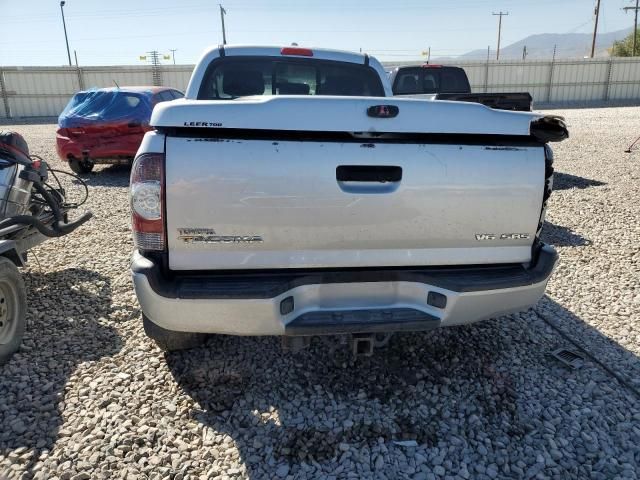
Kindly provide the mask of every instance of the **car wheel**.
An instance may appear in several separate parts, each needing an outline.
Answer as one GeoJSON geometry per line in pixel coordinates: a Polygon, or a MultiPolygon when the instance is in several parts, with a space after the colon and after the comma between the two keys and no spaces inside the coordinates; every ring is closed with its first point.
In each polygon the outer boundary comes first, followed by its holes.
{"type": "Polygon", "coordinates": [[[143,314],[143,324],[144,330],[147,336],[155,341],[162,350],[167,352],[180,350],[184,350],[198,347],[204,344],[207,334],[198,333],[178,332],[165,329],[155,324],[143,314]]]}
{"type": "Polygon", "coordinates": [[[94,167],[94,163],[90,161],[86,160],[71,159],[69,161],[69,165],[72,171],[77,174],[86,174],[92,171],[94,167]]]}
{"type": "Polygon", "coordinates": [[[24,335],[26,324],[26,291],[24,283],[20,273],[14,263],[7,258],[0,256],[0,365],[6,362],[18,349],[24,335]]]}

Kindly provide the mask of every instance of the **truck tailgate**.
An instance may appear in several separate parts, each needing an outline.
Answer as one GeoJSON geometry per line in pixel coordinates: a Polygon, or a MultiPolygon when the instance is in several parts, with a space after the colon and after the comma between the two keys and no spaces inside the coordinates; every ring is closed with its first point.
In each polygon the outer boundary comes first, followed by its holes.
{"type": "Polygon", "coordinates": [[[504,146],[488,143],[431,143],[356,141],[318,138],[306,141],[278,138],[222,138],[209,135],[199,136],[195,133],[166,136],[166,220],[170,268],[176,270],[257,269],[491,264],[528,262],[541,210],[545,172],[544,147],[529,144],[504,146]]]}

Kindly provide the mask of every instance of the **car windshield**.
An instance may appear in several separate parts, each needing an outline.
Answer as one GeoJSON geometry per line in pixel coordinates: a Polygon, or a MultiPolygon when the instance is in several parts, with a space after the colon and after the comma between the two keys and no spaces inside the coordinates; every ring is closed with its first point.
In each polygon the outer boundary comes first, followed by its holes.
{"type": "Polygon", "coordinates": [[[76,94],[71,100],[60,115],[59,120],[60,127],[69,126],[62,123],[76,123],[80,120],[95,122],[112,122],[122,120],[131,120],[148,121],[150,116],[151,108],[148,97],[141,93],[133,93],[129,92],[96,90],[97,91],[81,92],[76,94]]]}
{"type": "Polygon", "coordinates": [[[198,96],[199,99],[232,99],[244,96],[259,95],[327,95],[350,96],[384,96],[384,90],[378,75],[372,67],[350,63],[304,59],[298,59],[235,57],[226,57],[213,61],[207,71],[198,96]]]}

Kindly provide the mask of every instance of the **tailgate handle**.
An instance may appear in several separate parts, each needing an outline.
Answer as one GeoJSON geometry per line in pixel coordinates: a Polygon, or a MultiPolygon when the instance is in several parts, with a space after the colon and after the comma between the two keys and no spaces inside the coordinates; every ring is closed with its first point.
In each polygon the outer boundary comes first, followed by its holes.
{"type": "Polygon", "coordinates": [[[379,183],[396,182],[400,182],[402,178],[402,168],[398,166],[374,166],[352,165],[344,165],[336,167],[336,179],[340,182],[375,182],[379,183]]]}

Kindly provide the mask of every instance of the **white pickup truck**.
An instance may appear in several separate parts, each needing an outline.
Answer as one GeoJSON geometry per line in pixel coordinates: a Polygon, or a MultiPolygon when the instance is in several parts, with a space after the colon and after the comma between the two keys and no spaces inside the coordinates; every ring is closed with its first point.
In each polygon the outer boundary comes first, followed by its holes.
{"type": "Polygon", "coordinates": [[[157,105],[150,121],[156,130],[146,133],[132,168],[130,192],[135,250],[132,260],[133,279],[147,334],[168,350],[200,344],[205,334],[278,335],[298,339],[321,334],[355,334],[357,352],[368,352],[381,332],[416,331],[469,323],[529,308],[541,298],[558,256],[554,249],[541,243],[539,236],[552,183],[552,153],[546,142],[565,139],[569,134],[561,118],[538,114],[494,110],[479,104],[394,98],[381,63],[367,55],[319,49],[227,46],[208,49],[195,68],[184,99],[157,105]]]}

